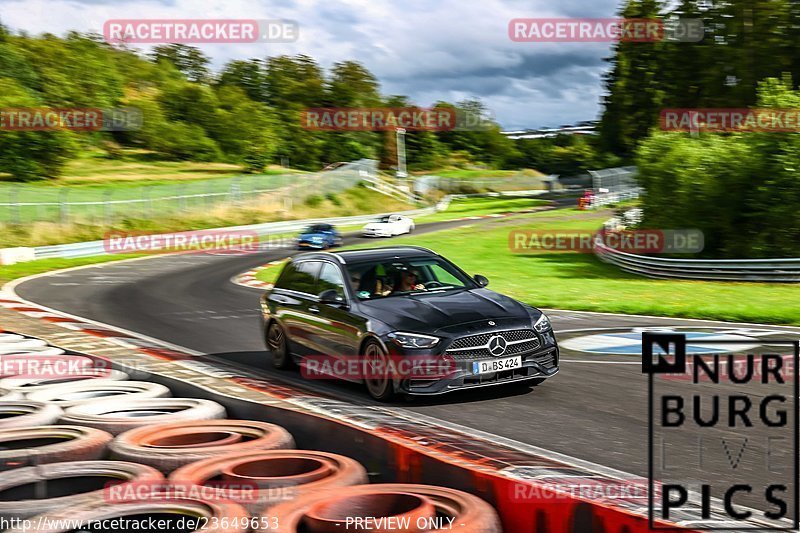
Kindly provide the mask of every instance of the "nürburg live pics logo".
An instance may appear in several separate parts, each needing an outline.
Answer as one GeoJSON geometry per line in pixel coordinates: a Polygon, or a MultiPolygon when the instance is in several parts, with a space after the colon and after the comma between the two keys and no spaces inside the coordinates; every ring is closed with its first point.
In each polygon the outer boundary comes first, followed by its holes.
{"type": "Polygon", "coordinates": [[[699,531],[785,531],[798,529],[798,382],[795,377],[800,349],[797,341],[784,336],[779,339],[769,339],[755,349],[751,341],[723,340],[695,341],[688,353],[684,334],[644,332],[642,336],[643,373],[647,375],[648,389],[649,520],[652,530],[674,530],[676,525],[699,531]],[[725,350],[716,349],[721,342],[727,346],[725,350]],[[708,342],[707,348],[693,346],[708,342]]]}

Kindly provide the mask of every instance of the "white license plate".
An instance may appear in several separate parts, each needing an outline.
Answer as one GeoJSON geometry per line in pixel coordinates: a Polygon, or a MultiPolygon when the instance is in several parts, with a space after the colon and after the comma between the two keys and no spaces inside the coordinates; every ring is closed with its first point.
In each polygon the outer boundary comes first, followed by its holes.
{"type": "Polygon", "coordinates": [[[522,356],[517,356],[515,357],[510,357],[472,363],[473,374],[484,374],[516,369],[522,367],[522,356]]]}

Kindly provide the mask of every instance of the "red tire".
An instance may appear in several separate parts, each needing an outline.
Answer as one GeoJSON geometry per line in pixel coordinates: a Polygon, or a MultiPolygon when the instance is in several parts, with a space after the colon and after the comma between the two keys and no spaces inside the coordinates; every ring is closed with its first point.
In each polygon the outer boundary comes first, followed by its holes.
{"type": "Polygon", "coordinates": [[[426,521],[435,517],[453,518],[452,525],[446,520],[438,527],[427,529],[416,529],[412,531],[457,531],[461,533],[498,533],[502,531],[497,513],[487,502],[473,495],[453,489],[426,485],[396,484],[376,484],[326,490],[275,506],[265,511],[263,515],[277,522],[275,533],[296,533],[300,531],[307,533],[346,529],[345,517],[408,516],[413,526],[417,519],[426,521]]]}
{"type": "Polygon", "coordinates": [[[66,461],[97,460],[103,457],[112,438],[110,434],[96,429],[73,426],[56,425],[0,430],[0,469],[5,469],[66,461]]]}
{"type": "Polygon", "coordinates": [[[176,470],[169,476],[169,480],[179,486],[204,486],[210,481],[222,480],[220,496],[244,505],[254,515],[284,501],[329,488],[358,485],[369,482],[366,469],[354,459],[336,454],[316,451],[294,450],[273,450],[239,453],[206,459],[186,465],[176,470]]]}
{"type": "MultiPolygon", "coordinates": [[[[146,501],[117,503],[109,503],[102,497],[86,498],[82,503],[70,507],[31,518],[28,524],[5,530],[10,533],[65,533],[76,531],[74,523],[99,523],[104,520],[124,519],[130,517],[144,526],[149,515],[158,520],[170,520],[163,531],[201,531],[205,533],[229,533],[249,531],[250,518],[245,509],[234,503],[222,500],[208,501],[190,498],[175,497],[167,499],[154,498],[146,501]],[[187,527],[185,521],[183,527],[176,527],[180,520],[192,520],[196,527],[187,527]]],[[[126,531],[149,531],[136,527],[126,531]]]]}
{"type": "Polygon", "coordinates": [[[0,472],[0,490],[5,497],[0,503],[0,516],[7,518],[25,518],[67,507],[71,507],[89,497],[104,498],[108,484],[113,481],[157,484],[164,481],[162,474],[152,467],[119,461],[72,461],[55,463],[0,472]]]}
{"type": "Polygon", "coordinates": [[[109,445],[114,458],[153,466],[163,472],[168,473],[186,464],[215,456],[259,450],[284,449],[294,448],[294,441],[291,435],[282,427],[270,423],[242,420],[214,420],[161,424],[137,428],[121,434],[109,445]]]}

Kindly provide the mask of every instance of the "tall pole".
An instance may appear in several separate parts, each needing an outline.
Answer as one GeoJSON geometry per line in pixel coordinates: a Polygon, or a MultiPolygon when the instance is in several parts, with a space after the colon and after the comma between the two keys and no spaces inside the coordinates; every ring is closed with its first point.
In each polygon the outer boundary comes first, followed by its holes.
{"type": "Polygon", "coordinates": [[[404,179],[408,177],[406,165],[405,132],[407,131],[403,128],[396,128],[397,150],[397,166],[396,177],[399,179],[404,179]]]}

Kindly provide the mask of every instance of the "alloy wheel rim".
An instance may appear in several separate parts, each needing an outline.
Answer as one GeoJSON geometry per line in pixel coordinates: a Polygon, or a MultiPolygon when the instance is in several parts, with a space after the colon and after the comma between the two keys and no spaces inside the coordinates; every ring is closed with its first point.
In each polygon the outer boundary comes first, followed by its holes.
{"type": "MultiPolygon", "coordinates": [[[[379,377],[370,377],[365,380],[368,390],[375,396],[380,396],[384,394],[388,385],[389,381],[386,375],[383,374],[379,377]]],[[[378,345],[374,344],[369,344],[364,352],[371,372],[374,367],[376,362],[380,362],[386,369],[385,360],[385,355],[378,345]]]]}

